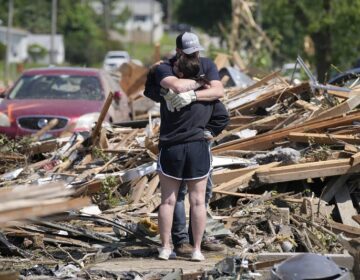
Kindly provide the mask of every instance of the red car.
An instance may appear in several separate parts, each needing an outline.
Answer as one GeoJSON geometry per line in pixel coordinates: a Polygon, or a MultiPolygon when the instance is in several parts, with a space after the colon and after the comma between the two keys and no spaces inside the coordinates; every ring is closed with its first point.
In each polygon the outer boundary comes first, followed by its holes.
{"type": "Polygon", "coordinates": [[[11,138],[35,133],[48,124],[51,120],[56,118],[59,122],[45,135],[48,137],[52,136],[57,137],[65,130],[78,131],[89,130],[98,119],[103,104],[110,91],[114,92],[114,97],[113,102],[108,112],[107,121],[114,122],[126,121],[130,119],[129,116],[130,110],[128,104],[127,96],[121,92],[120,86],[113,79],[109,74],[102,70],[88,68],[62,67],[57,67],[53,68],[46,68],[34,69],[26,71],[6,93],[4,98],[0,100],[0,134],[4,134],[11,138]]]}

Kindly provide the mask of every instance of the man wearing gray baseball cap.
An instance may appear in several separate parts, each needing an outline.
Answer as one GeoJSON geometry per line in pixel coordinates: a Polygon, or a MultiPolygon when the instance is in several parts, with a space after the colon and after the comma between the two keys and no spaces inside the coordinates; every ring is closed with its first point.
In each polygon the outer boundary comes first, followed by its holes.
{"type": "Polygon", "coordinates": [[[202,51],[205,49],[200,45],[198,37],[194,33],[186,32],[181,34],[176,38],[176,48],[180,50],[186,54],[192,54],[196,52],[202,51]]]}

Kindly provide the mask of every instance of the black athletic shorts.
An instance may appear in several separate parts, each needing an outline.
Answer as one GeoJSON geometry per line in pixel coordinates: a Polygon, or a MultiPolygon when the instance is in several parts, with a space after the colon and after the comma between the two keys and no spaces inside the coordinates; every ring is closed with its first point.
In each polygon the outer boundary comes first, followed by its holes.
{"type": "Polygon", "coordinates": [[[209,175],[210,170],[211,166],[211,158],[209,145],[207,141],[197,141],[195,142],[190,142],[182,144],[179,144],[161,148],[158,159],[157,170],[161,172],[166,176],[179,180],[189,180],[200,179],[205,177],[209,175]]]}

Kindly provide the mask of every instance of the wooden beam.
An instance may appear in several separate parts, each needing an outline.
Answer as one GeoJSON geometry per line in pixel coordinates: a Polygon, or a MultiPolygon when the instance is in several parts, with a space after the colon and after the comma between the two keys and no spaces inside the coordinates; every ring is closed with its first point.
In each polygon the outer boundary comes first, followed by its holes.
{"type": "Polygon", "coordinates": [[[271,183],[291,181],[299,180],[303,180],[309,178],[316,178],[332,176],[355,173],[360,171],[360,166],[356,166],[352,167],[349,159],[341,159],[337,160],[331,160],[316,162],[296,164],[280,167],[275,167],[268,169],[270,170],[256,172],[256,175],[261,183],[271,183]]]}
{"type": "Polygon", "coordinates": [[[261,86],[262,86],[267,83],[271,80],[275,78],[279,75],[280,71],[276,71],[266,76],[259,81],[252,85],[251,85],[248,87],[233,95],[238,95],[245,92],[248,92],[261,86]]]}
{"type": "Polygon", "coordinates": [[[236,191],[239,188],[246,188],[256,172],[261,171],[267,170],[272,167],[277,166],[281,163],[278,162],[275,162],[263,165],[262,165],[253,170],[248,170],[248,172],[229,181],[222,184],[215,188],[213,188],[213,192],[220,190],[232,191],[236,191]]]}
{"type": "Polygon", "coordinates": [[[250,171],[256,170],[258,167],[249,167],[247,168],[242,168],[230,170],[222,170],[214,171],[212,175],[212,180],[214,185],[217,185],[222,183],[227,182],[233,179],[241,176],[249,172],[250,171]]]}
{"type": "Polygon", "coordinates": [[[318,131],[323,130],[330,127],[349,125],[356,121],[360,118],[360,112],[355,112],[345,116],[340,116],[319,121],[310,120],[296,126],[288,128],[283,128],[278,130],[265,133],[252,137],[245,139],[239,139],[227,142],[219,145],[211,149],[214,153],[221,152],[228,150],[265,150],[275,147],[274,143],[283,141],[287,140],[288,135],[292,132],[305,132],[318,131]]]}
{"type": "Polygon", "coordinates": [[[296,101],[295,101],[294,105],[300,108],[302,108],[309,111],[316,111],[320,109],[320,107],[307,102],[303,100],[298,100],[296,101]]]}
{"type": "Polygon", "coordinates": [[[325,225],[325,227],[333,231],[344,232],[345,234],[346,235],[350,237],[356,237],[360,236],[360,228],[353,227],[348,225],[344,225],[344,224],[329,220],[328,219],[328,224],[325,225]]]}
{"type": "Polygon", "coordinates": [[[353,166],[358,165],[360,162],[360,152],[357,153],[351,156],[350,160],[350,164],[353,166]]]}
{"type": "Polygon", "coordinates": [[[132,191],[131,197],[134,204],[139,203],[142,196],[144,192],[146,186],[148,182],[148,180],[147,176],[143,176],[137,183],[133,188],[132,191]]]}
{"type": "Polygon", "coordinates": [[[325,111],[320,113],[317,117],[313,118],[313,120],[316,119],[316,120],[325,119],[323,118],[338,116],[346,113],[357,107],[359,104],[360,106],[360,95],[354,95],[354,96],[345,101],[340,104],[325,111]]]}
{"type": "Polygon", "coordinates": [[[97,143],[96,142],[100,134],[102,124],[111,105],[113,99],[114,93],[110,91],[100,113],[100,115],[96,123],[95,127],[92,132],[91,138],[92,138],[93,143],[97,143]]]}
{"type": "Polygon", "coordinates": [[[344,99],[348,99],[349,97],[349,92],[341,92],[339,91],[327,90],[327,93],[334,96],[344,99]]]}
{"type": "Polygon", "coordinates": [[[57,118],[52,119],[47,125],[46,125],[34,134],[33,137],[37,140],[46,133],[57,125],[59,121],[57,118]]]}
{"type": "Polygon", "coordinates": [[[311,133],[291,132],[288,137],[290,141],[294,142],[309,143],[310,141],[313,142],[320,144],[336,144],[340,142],[338,141],[342,141],[353,144],[360,144],[360,138],[354,135],[341,135],[327,134],[311,133]]]}
{"type": "Polygon", "coordinates": [[[44,216],[63,212],[72,209],[77,209],[81,208],[90,204],[91,202],[90,198],[86,197],[77,198],[48,205],[45,207],[40,203],[36,206],[29,207],[25,208],[10,210],[5,212],[1,212],[0,219],[0,227],[10,226],[12,221],[23,221],[27,219],[32,218],[44,216]]]}
{"type": "Polygon", "coordinates": [[[360,214],[359,214],[352,216],[352,219],[358,223],[360,226],[360,214]]]}

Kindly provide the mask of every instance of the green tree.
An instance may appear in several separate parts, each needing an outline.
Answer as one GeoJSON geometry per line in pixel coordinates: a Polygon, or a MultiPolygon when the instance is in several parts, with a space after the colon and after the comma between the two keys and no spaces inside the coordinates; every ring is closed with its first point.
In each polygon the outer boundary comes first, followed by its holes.
{"type": "Polygon", "coordinates": [[[45,48],[37,44],[33,44],[29,46],[28,47],[28,51],[29,55],[31,58],[33,62],[37,62],[41,59],[45,57],[45,56],[48,52],[45,48]]]}
{"type": "Polygon", "coordinates": [[[59,1],[59,10],[58,25],[59,33],[63,34],[65,38],[65,51],[67,60],[72,63],[87,65],[91,65],[100,61],[105,53],[105,43],[106,37],[94,19],[96,15],[89,5],[78,2],[74,2],[70,0],[65,0],[59,1]]]}
{"type": "Polygon", "coordinates": [[[295,61],[297,54],[302,55],[315,66],[319,81],[324,82],[330,74],[331,64],[334,64],[341,68],[348,68],[358,58],[360,51],[360,30],[358,27],[360,23],[360,0],[320,0],[316,1],[306,0],[279,0],[275,1],[262,1],[260,6],[263,23],[263,27],[278,49],[276,57],[277,61],[283,61],[291,59],[295,61]],[[305,38],[311,38],[314,48],[314,52],[307,51],[304,42],[305,38]]]}
{"type": "MultiPolygon", "coordinates": [[[[92,65],[98,63],[102,60],[106,50],[120,44],[109,40],[107,32],[105,32],[104,14],[96,14],[90,5],[91,0],[82,1],[62,0],[58,2],[57,25],[57,33],[64,36],[66,60],[71,63],[86,65],[92,65]]],[[[51,0],[16,0],[14,3],[14,11],[13,26],[22,28],[33,33],[39,33],[50,34],[51,30],[51,0]]],[[[110,14],[108,22],[108,28],[115,28],[116,23],[125,21],[130,15],[128,10],[123,11],[120,15],[113,15],[111,12],[120,0],[101,0],[109,4],[109,8],[110,14]]],[[[8,0],[0,0],[0,18],[5,25],[7,21],[8,4],[8,0]]]]}
{"type": "Polygon", "coordinates": [[[229,25],[231,21],[231,0],[199,0],[195,1],[191,0],[184,0],[180,1],[176,1],[175,4],[176,17],[179,22],[184,22],[200,28],[208,33],[212,35],[219,35],[225,37],[225,34],[222,33],[220,29],[221,28],[219,24],[223,25],[224,27],[229,25]]]}
{"type": "MultiPolygon", "coordinates": [[[[28,1],[26,0],[14,0],[14,5],[13,26],[21,27],[33,33],[49,33],[51,21],[51,1],[37,0],[28,1]]],[[[6,25],[8,17],[8,0],[0,0],[0,18],[3,22],[3,25],[6,25]]]]}

